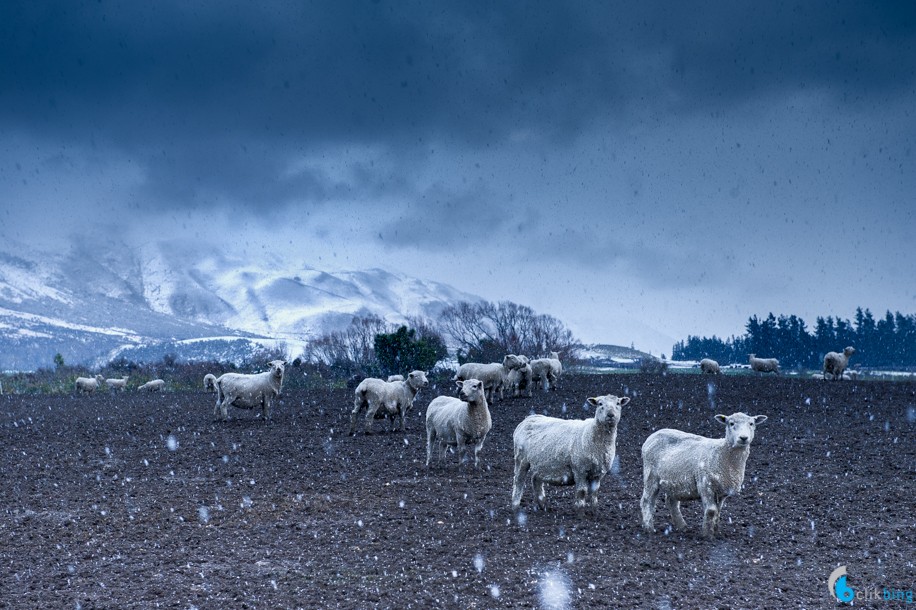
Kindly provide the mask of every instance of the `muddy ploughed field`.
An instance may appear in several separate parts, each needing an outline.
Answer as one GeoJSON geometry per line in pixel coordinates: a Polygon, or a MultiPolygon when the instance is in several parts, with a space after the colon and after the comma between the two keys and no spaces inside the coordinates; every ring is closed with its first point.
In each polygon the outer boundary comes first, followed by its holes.
{"type": "MultiPolygon", "coordinates": [[[[408,432],[346,437],[352,390],[287,392],[267,424],[248,411],[231,410],[232,422],[212,421],[213,395],[184,393],[71,396],[0,396],[0,503],[0,608],[439,608],[569,607],[584,608],[834,608],[825,581],[837,566],[846,565],[851,586],[861,589],[916,587],[916,384],[909,382],[836,382],[749,376],[716,378],[674,375],[564,376],[559,391],[492,404],[493,424],[477,470],[450,455],[427,471],[421,413],[441,389],[426,388],[408,419],[408,432]],[[658,502],[654,536],[640,530],[641,443],[656,428],[673,427],[719,438],[724,432],[712,415],[737,411],[770,416],[753,441],[743,493],[725,502],[719,539],[702,540],[699,502],[684,505],[687,533],[664,531],[670,523],[663,501],[658,502]],[[529,484],[518,516],[510,510],[513,428],[530,412],[585,418],[584,398],[608,393],[633,397],[623,411],[618,438],[619,467],[607,475],[600,490],[598,514],[576,512],[572,488],[548,488],[548,511],[535,510],[529,484]]],[[[881,600],[860,605],[890,607],[881,600]]]]}

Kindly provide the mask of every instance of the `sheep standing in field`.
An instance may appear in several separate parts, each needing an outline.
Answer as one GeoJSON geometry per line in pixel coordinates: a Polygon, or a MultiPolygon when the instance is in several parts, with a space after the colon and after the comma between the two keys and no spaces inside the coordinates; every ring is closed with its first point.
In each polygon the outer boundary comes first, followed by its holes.
{"type": "Polygon", "coordinates": [[[460,462],[464,449],[468,446],[474,446],[474,466],[478,467],[479,459],[478,455],[483,446],[486,436],[493,425],[486,397],[486,390],[483,382],[474,378],[455,382],[460,391],[460,398],[441,396],[434,399],[427,408],[426,419],[427,443],[427,456],[426,465],[429,466],[432,456],[433,445],[437,444],[439,448],[439,459],[443,459],[447,447],[455,447],[460,462]]]}
{"type": "Polygon", "coordinates": [[[145,383],[137,388],[137,391],[154,392],[160,392],[164,389],[165,385],[164,380],[160,379],[154,379],[145,383]]]}
{"type": "Polygon", "coordinates": [[[558,381],[563,369],[557,352],[551,352],[550,358],[541,358],[530,361],[532,373],[532,382],[545,391],[548,389],[556,390],[558,381]]]}
{"type": "Polygon", "coordinates": [[[495,402],[498,393],[499,399],[504,398],[504,390],[507,385],[508,377],[511,370],[520,366],[518,357],[514,355],[506,355],[501,363],[484,364],[480,363],[466,363],[460,366],[452,381],[460,382],[470,379],[477,379],[483,382],[487,396],[488,402],[495,402]]]}
{"type": "Polygon", "coordinates": [[[532,397],[531,381],[532,371],[528,357],[523,355],[517,355],[515,365],[508,373],[505,387],[508,391],[510,396],[515,397],[523,396],[532,397]]]}
{"type": "Polygon", "coordinates": [[[354,436],[357,417],[361,411],[366,410],[364,428],[365,434],[371,434],[372,423],[375,418],[388,416],[392,417],[392,430],[394,425],[394,417],[400,418],[400,431],[405,431],[405,416],[412,407],[418,392],[429,383],[424,371],[415,370],[408,374],[407,380],[403,380],[387,382],[376,378],[368,378],[359,383],[355,390],[354,406],[350,416],[350,434],[354,436]]]}
{"type": "Polygon", "coordinates": [[[707,358],[705,358],[700,361],[700,369],[703,374],[720,374],[720,367],[718,363],[714,360],[707,358]]]}
{"type": "Polygon", "coordinates": [[[713,439],[673,429],[658,430],[649,436],[642,446],[644,489],[641,500],[642,526],[648,532],[654,532],[654,511],[658,495],[664,492],[674,527],[682,532],[687,527],[680,510],[680,501],[701,500],[704,512],[703,529],[704,536],[711,537],[716,533],[724,499],[741,491],[745,474],[745,467],[756,427],[767,419],[766,415],[749,416],[740,412],[728,416],[716,414],[715,418],[726,426],[725,438],[713,439]]]}
{"type": "Polygon", "coordinates": [[[540,415],[529,415],[517,426],[513,434],[514,454],[514,478],[511,508],[518,510],[529,470],[532,476],[532,483],[538,506],[543,509],[546,501],[545,485],[576,485],[576,507],[583,509],[588,501],[593,509],[597,507],[597,494],[601,481],[612,465],[615,457],[617,432],[622,407],[629,403],[630,398],[608,395],[586,399],[596,409],[595,416],[585,420],[566,420],[540,415]]]}
{"type": "Polygon", "coordinates": [[[91,395],[105,382],[104,376],[98,374],[91,378],[81,377],[77,377],[75,381],[75,388],[77,394],[85,393],[91,395]]]}
{"type": "Polygon", "coordinates": [[[779,363],[777,359],[773,358],[758,358],[753,354],[749,354],[749,362],[751,369],[755,372],[773,372],[779,375],[779,363]]]}
{"type": "Polygon", "coordinates": [[[105,379],[105,382],[112,391],[125,391],[127,386],[128,376],[123,376],[120,378],[113,378],[105,379]]]}
{"type": "Polygon", "coordinates": [[[205,392],[217,392],[216,383],[216,376],[209,373],[204,376],[203,381],[205,392]]]}
{"type": "Polygon", "coordinates": [[[847,346],[842,353],[833,352],[829,352],[824,356],[823,373],[824,380],[828,379],[828,375],[832,376],[833,380],[844,378],[844,372],[848,365],[849,358],[857,351],[853,346],[847,346]]]}
{"type": "Polygon", "coordinates": [[[228,407],[231,406],[242,409],[253,409],[257,407],[261,407],[261,414],[266,421],[270,418],[270,409],[275,398],[281,396],[285,365],[285,360],[274,360],[268,363],[269,371],[253,374],[227,373],[216,379],[217,399],[213,414],[219,413],[223,421],[229,420],[228,407]]]}

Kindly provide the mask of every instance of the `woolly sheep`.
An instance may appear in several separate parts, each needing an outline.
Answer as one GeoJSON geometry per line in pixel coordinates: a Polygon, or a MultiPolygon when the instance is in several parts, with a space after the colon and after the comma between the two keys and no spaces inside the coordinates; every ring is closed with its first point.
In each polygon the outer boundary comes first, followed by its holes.
{"type": "Polygon", "coordinates": [[[705,358],[700,361],[700,368],[702,373],[707,374],[720,374],[720,367],[718,363],[714,360],[707,358],[705,358]]]}
{"type": "Polygon", "coordinates": [[[539,415],[529,415],[517,426],[513,434],[514,454],[514,478],[511,508],[518,510],[529,470],[532,476],[532,483],[538,506],[545,508],[545,484],[558,485],[575,485],[575,506],[582,508],[589,503],[593,509],[597,506],[597,494],[601,481],[610,468],[615,458],[617,433],[622,407],[630,403],[630,398],[608,395],[586,399],[595,408],[595,417],[583,420],[567,420],[539,415]]]}
{"type": "Polygon", "coordinates": [[[497,394],[501,400],[504,396],[504,390],[507,384],[508,376],[511,370],[521,365],[516,355],[506,355],[501,363],[484,364],[480,363],[466,363],[460,366],[452,381],[458,382],[473,379],[483,381],[488,401],[495,402],[497,394]]]}
{"type": "Polygon", "coordinates": [[[387,382],[401,381],[405,380],[403,375],[397,374],[395,375],[389,375],[387,379],[387,382]]]}
{"type": "Polygon", "coordinates": [[[556,390],[558,380],[562,372],[562,366],[557,352],[551,352],[550,357],[532,360],[530,364],[532,371],[532,382],[542,389],[546,391],[547,389],[556,390]]]}
{"type": "Polygon", "coordinates": [[[830,376],[835,380],[843,378],[843,374],[847,367],[849,359],[856,351],[855,347],[847,346],[842,353],[833,352],[829,352],[824,356],[823,373],[825,381],[830,376]]]}
{"type": "Polygon", "coordinates": [[[505,387],[509,390],[510,396],[516,397],[523,396],[532,397],[531,383],[532,371],[528,357],[523,355],[517,355],[517,365],[508,372],[505,387]]]}
{"type": "Polygon", "coordinates": [[[680,501],[701,500],[704,512],[703,535],[710,538],[716,533],[724,499],[741,491],[745,474],[745,467],[756,427],[768,418],[764,415],[750,416],[740,412],[728,416],[716,414],[715,418],[726,426],[725,438],[713,439],[673,429],[658,430],[649,436],[642,446],[644,489],[641,500],[642,526],[648,532],[654,532],[654,511],[657,498],[660,493],[666,494],[667,505],[675,528],[682,531],[687,527],[680,510],[680,501]]]}
{"type": "Polygon", "coordinates": [[[264,420],[270,419],[270,411],[273,401],[281,394],[286,361],[282,360],[274,360],[268,363],[269,371],[253,374],[227,373],[216,379],[217,397],[214,414],[218,411],[223,421],[228,421],[228,406],[244,409],[253,409],[260,406],[264,420]]]}
{"type": "Polygon", "coordinates": [[[388,416],[392,417],[392,429],[394,425],[394,417],[400,418],[400,431],[405,431],[405,416],[412,406],[419,391],[429,383],[424,371],[416,370],[408,374],[408,379],[388,382],[375,378],[368,378],[359,383],[355,391],[354,406],[350,416],[350,434],[354,436],[357,417],[362,410],[366,410],[364,429],[365,433],[370,435],[373,418],[388,416]]]}
{"type": "Polygon", "coordinates": [[[204,376],[203,380],[204,388],[206,392],[216,392],[216,376],[209,373],[204,376]]]}
{"type": "Polygon", "coordinates": [[[98,374],[93,377],[94,378],[77,377],[75,381],[75,387],[77,394],[85,393],[90,395],[96,391],[105,381],[102,375],[98,374]]]}
{"type": "Polygon", "coordinates": [[[145,383],[137,388],[138,391],[157,392],[161,392],[164,388],[165,384],[164,380],[160,379],[154,379],[145,383]]]}
{"type": "Polygon", "coordinates": [[[127,386],[128,376],[123,376],[120,378],[115,378],[105,379],[105,382],[111,390],[115,390],[124,391],[127,386]]]}
{"type": "Polygon", "coordinates": [[[463,381],[455,381],[461,397],[440,396],[434,399],[427,408],[426,419],[427,443],[427,455],[426,466],[430,465],[433,445],[437,444],[439,448],[439,460],[443,458],[447,447],[455,447],[460,462],[464,449],[469,445],[473,446],[475,468],[479,463],[479,453],[483,446],[486,437],[492,426],[492,421],[486,397],[486,389],[483,381],[476,379],[468,379],[463,381]]]}
{"type": "Polygon", "coordinates": [[[773,372],[779,375],[779,364],[777,359],[773,358],[758,358],[753,354],[749,354],[749,363],[752,370],[756,372],[773,372]]]}

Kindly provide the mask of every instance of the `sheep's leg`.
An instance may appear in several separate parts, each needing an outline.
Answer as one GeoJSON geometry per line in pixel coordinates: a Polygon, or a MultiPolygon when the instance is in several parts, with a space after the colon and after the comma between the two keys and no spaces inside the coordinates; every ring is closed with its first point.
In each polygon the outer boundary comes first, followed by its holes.
{"type": "MultiPolygon", "coordinates": [[[[404,408],[399,404],[401,403],[397,403],[393,406],[395,406],[397,410],[397,416],[399,420],[400,426],[400,432],[406,432],[405,419],[405,412],[404,408]]],[[[392,431],[394,428],[395,423],[393,418],[392,421],[392,431]]]]}
{"type": "Polygon", "coordinates": [[[589,505],[593,511],[597,511],[598,500],[598,496],[597,496],[601,481],[597,478],[590,481],[588,485],[588,492],[587,496],[589,505]]]}
{"type": "Polygon", "coordinates": [[[372,434],[372,426],[376,413],[381,405],[379,400],[367,400],[368,406],[364,421],[364,432],[368,435],[372,434]]]}
{"type": "Polygon", "coordinates": [[[545,483],[543,479],[535,475],[532,478],[532,483],[533,489],[536,495],[537,507],[543,510],[546,510],[546,500],[545,483]]]}
{"type": "Polygon", "coordinates": [[[515,468],[513,484],[512,507],[515,511],[519,508],[525,485],[528,473],[530,469],[530,463],[516,456],[515,463],[515,468]]]}
{"type": "Polygon", "coordinates": [[[367,405],[364,395],[357,395],[354,401],[354,407],[351,412],[350,419],[350,425],[349,434],[354,435],[355,433],[356,421],[360,411],[367,405]]]}
{"type": "Polygon", "coordinates": [[[703,536],[707,538],[713,538],[714,532],[717,522],[719,513],[718,506],[713,493],[709,489],[701,491],[701,499],[704,513],[703,528],[703,536]]]}
{"type": "Polygon", "coordinates": [[[659,479],[648,471],[644,475],[644,490],[641,499],[640,504],[642,516],[642,526],[645,531],[652,533],[654,532],[654,514],[655,506],[659,492],[659,479]]]}
{"type": "Polygon", "coordinates": [[[680,501],[671,495],[669,494],[666,499],[667,504],[674,527],[677,531],[683,531],[688,527],[682,515],[680,508],[680,501]]]}
{"type": "MultiPolygon", "coordinates": [[[[466,449],[466,441],[462,434],[458,433],[460,434],[456,434],[456,451],[458,458],[458,463],[460,467],[462,460],[462,455],[466,449]]],[[[475,466],[476,468],[476,461],[475,466]]]]}
{"type": "Polygon", "coordinates": [[[481,441],[475,444],[474,449],[474,462],[475,468],[478,467],[479,461],[478,454],[482,449],[484,442],[483,438],[481,441]]]}
{"type": "Polygon", "coordinates": [[[722,513],[722,510],[726,497],[724,496],[718,500],[717,505],[717,514],[713,526],[713,534],[719,534],[719,525],[720,517],[722,513]]]}
{"type": "Polygon", "coordinates": [[[427,426],[427,453],[426,466],[428,467],[430,464],[432,453],[432,445],[436,435],[434,430],[431,426],[427,426]]]}
{"type": "Polygon", "coordinates": [[[228,411],[229,401],[229,397],[227,395],[220,404],[221,417],[223,421],[229,421],[228,411]]]}
{"type": "Polygon", "coordinates": [[[588,494],[588,482],[586,476],[574,476],[575,484],[575,505],[577,509],[581,509],[585,507],[588,494]]]}

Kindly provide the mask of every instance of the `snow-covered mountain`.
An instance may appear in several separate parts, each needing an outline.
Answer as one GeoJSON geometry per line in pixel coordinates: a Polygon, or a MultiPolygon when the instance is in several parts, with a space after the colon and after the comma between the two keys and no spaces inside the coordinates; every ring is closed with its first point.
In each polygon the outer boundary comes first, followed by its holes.
{"type": "Polygon", "coordinates": [[[51,365],[55,353],[60,352],[67,363],[96,362],[124,353],[154,357],[157,345],[162,350],[193,352],[198,357],[222,357],[227,343],[250,340],[262,343],[281,341],[293,348],[324,332],[344,328],[355,315],[377,314],[392,322],[402,322],[406,316],[436,317],[449,304],[480,299],[441,283],[422,280],[378,269],[329,273],[267,253],[255,259],[228,256],[203,245],[177,240],[162,240],[135,248],[117,241],[86,241],[70,244],[64,252],[38,252],[20,244],[0,243],[0,370],[22,370],[51,365]]]}

